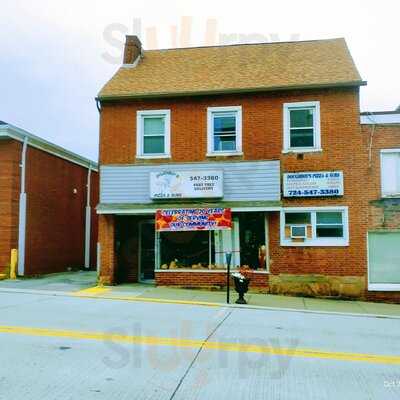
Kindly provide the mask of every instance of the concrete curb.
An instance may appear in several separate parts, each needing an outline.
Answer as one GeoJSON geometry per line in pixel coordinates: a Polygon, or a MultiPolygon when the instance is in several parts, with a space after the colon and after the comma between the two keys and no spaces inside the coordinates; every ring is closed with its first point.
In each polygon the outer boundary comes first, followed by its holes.
{"type": "Polygon", "coordinates": [[[214,307],[228,308],[245,309],[265,311],[273,311],[296,312],[311,314],[334,315],[342,316],[375,318],[396,319],[400,319],[400,316],[384,314],[360,313],[353,313],[318,310],[312,310],[291,308],[249,305],[232,304],[228,304],[209,302],[182,300],[174,300],[129,296],[120,296],[81,294],[79,294],[79,290],[74,292],[70,292],[43,290],[27,289],[4,288],[0,288],[0,293],[13,293],[30,294],[59,297],[82,298],[124,301],[141,302],[167,304],[193,305],[197,306],[214,307]]]}

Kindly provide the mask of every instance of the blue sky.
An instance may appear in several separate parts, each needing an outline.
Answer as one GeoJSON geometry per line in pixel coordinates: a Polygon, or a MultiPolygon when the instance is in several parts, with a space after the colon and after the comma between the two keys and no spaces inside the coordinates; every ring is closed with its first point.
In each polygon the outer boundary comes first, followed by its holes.
{"type": "Polygon", "coordinates": [[[11,123],[87,157],[97,160],[98,148],[98,114],[94,99],[101,86],[110,78],[118,66],[116,62],[121,56],[121,45],[124,33],[140,33],[145,47],[175,47],[181,44],[204,45],[208,22],[214,26],[214,34],[210,36],[216,45],[226,40],[249,41],[260,39],[264,41],[297,39],[301,40],[336,37],[345,37],[362,76],[370,84],[361,90],[361,107],[362,111],[391,110],[400,105],[400,59],[398,51],[400,32],[400,3],[396,0],[332,1],[296,0],[264,1],[249,0],[243,3],[222,0],[218,1],[137,1],[117,0],[113,1],[39,0],[2,0],[1,4],[0,59],[0,119],[11,123]],[[180,40],[180,35],[186,22],[190,34],[180,40]],[[171,26],[175,26],[178,34],[174,44],[171,26]]]}

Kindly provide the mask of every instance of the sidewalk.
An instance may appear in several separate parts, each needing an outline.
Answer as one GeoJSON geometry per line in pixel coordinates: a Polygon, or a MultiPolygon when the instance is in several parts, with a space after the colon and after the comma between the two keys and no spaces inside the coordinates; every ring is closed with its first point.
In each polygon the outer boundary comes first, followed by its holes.
{"type": "MultiPolygon", "coordinates": [[[[196,289],[187,289],[163,287],[156,287],[152,285],[144,284],[126,284],[113,287],[96,287],[76,292],[75,295],[81,297],[96,297],[132,301],[166,302],[188,304],[194,304],[210,306],[226,306],[226,291],[212,291],[196,289]]],[[[391,304],[356,301],[349,301],[329,299],[321,299],[285,296],[253,293],[245,294],[245,298],[250,308],[286,309],[302,311],[377,315],[388,316],[396,316],[400,318],[400,304],[391,304]]],[[[247,306],[236,305],[235,302],[238,296],[235,291],[230,291],[230,302],[232,306],[243,307],[247,306]]]]}
{"type": "MultiPolygon", "coordinates": [[[[219,307],[226,306],[226,291],[214,291],[195,289],[186,289],[167,287],[156,287],[150,284],[126,284],[115,286],[106,286],[102,287],[96,286],[96,272],[92,271],[73,272],[54,274],[36,278],[0,281],[0,292],[30,293],[59,296],[71,296],[83,298],[97,298],[127,301],[139,301],[198,305],[219,307]]],[[[238,296],[236,292],[232,290],[230,294],[230,306],[233,307],[294,310],[306,312],[322,312],[372,315],[400,317],[400,304],[391,304],[355,301],[349,301],[329,299],[321,299],[252,293],[244,295],[248,305],[236,305],[235,302],[238,296]]]]}
{"type": "Polygon", "coordinates": [[[5,289],[36,290],[64,292],[70,292],[92,287],[96,285],[97,277],[96,271],[76,271],[74,272],[67,272],[50,274],[37,277],[21,278],[14,280],[8,279],[0,281],[0,290],[5,289]]]}

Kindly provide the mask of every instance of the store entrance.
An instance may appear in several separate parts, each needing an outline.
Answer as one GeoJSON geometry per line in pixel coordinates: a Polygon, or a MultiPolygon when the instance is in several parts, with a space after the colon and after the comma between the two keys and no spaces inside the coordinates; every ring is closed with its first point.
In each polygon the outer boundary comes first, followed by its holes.
{"type": "Polygon", "coordinates": [[[155,237],[155,225],[153,220],[145,220],[140,222],[139,223],[139,281],[143,282],[152,281],[155,279],[155,246],[156,242],[155,237]]]}
{"type": "Polygon", "coordinates": [[[240,247],[241,265],[246,265],[253,269],[265,269],[266,267],[268,244],[267,218],[264,212],[248,212],[248,213],[239,213],[240,231],[240,247]]]}

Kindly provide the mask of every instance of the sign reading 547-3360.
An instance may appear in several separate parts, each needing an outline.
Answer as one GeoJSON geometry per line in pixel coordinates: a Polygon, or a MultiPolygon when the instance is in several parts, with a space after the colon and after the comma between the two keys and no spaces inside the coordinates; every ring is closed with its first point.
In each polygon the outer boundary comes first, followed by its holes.
{"type": "Polygon", "coordinates": [[[343,171],[319,171],[317,172],[305,172],[285,173],[283,179],[284,197],[307,197],[342,196],[344,191],[343,188],[343,171]]]}
{"type": "Polygon", "coordinates": [[[223,196],[223,170],[205,170],[183,171],[178,171],[162,170],[162,171],[150,173],[150,197],[153,199],[174,199],[197,198],[219,198],[223,196]]]}

